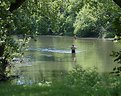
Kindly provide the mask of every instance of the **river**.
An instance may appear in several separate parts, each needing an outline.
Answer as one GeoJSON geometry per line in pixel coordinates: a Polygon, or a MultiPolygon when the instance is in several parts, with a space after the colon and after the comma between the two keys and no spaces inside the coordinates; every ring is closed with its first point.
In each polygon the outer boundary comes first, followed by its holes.
{"type": "Polygon", "coordinates": [[[39,36],[38,35],[37,40],[38,41],[30,40],[27,50],[25,52],[24,60],[21,64],[17,65],[19,66],[17,70],[18,74],[20,74],[20,78],[15,81],[19,84],[29,83],[30,84],[34,82],[39,82],[43,80],[52,80],[55,78],[59,78],[61,77],[61,73],[65,73],[71,70],[77,65],[79,65],[86,69],[91,68],[96,68],[99,73],[106,72],[110,72],[116,64],[113,61],[114,58],[110,56],[111,52],[119,49],[117,45],[113,42],[110,40],[105,40],[94,38],[87,38],[89,39],[82,38],[78,38],[75,40],[74,38],[66,36],[39,36]],[[71,48],[70,48],[73,43],[77,48],[76,50],[76,54],[74,55],[71,54],[71,48]]]}

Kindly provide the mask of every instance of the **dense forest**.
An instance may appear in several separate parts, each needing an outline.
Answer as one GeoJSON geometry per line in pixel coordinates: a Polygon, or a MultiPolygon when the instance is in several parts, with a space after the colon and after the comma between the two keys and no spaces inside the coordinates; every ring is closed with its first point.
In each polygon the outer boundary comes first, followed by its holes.
{"type": "MultiPolygon", "coordinates": [[[[1,0],[0,3],[0,12],[1,10],[0,19],[0,81],[5,80],[9,79],[8,75],[7,77],[8,71],[6,71],[6,67],[10,67],[10,63],[12,59],[16,56],[22,56],[24,48],[29,38],[27,37],[34,37],[37,35],[59,35],[63,36],[64,35],[71,36],[76,35],[79,37],[89,37],[104,38],[108,38],[106,37],[112,38],[117,37],[117,39],[120,39],[121,33],[121,5],[120,1],[116,0],[1,0]],[[23,35],[24,37],[22,41],[18,41],[13,39],[12,36],[15,35],[23,35]]],[[[121,63],[121,52],[113,52],[113,57],[118,57],[114,60],[119,62],[117,63],[121,63]]]]}
{"type": "Polygon", "coordinates": [[[4,23],[8,24],[6,26],[12,29],[8,29],[11,30],[11,34],[26,34],[30,35],[34,34],[47,35],[71,35],[71,36],[75,34],[78,36],[83,37],[114,37],[115,34],[121,34],[119,33],[118,33],[121,27],[120,26],[120,18],[121,12],[120,7],[115,4],[113,0],[17,0],[18,4],[14,1],[16,0],[14,0],[10,2],[6,0],[2,0],[1,3],[1,18],[3,22],[1,22],[1,27],[4,23]],[[17,6],[22,5],[17,10],[14,6],[12,10],[12,4],[17,6]],[[6,10],[10,8],[10,10],[6,10]],[[11,11],[12,13],[9,12],[11,11]]]}

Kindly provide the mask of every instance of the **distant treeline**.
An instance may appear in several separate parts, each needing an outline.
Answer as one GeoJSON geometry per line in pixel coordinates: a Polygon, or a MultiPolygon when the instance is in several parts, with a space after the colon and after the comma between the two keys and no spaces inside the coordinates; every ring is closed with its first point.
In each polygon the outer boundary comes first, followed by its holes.
{"type": "Polygon", "coordinates": [[[78,36],[83,37],[114,37],[115,33],[118,33],[121,29],[121,25],[119,24],[117,24],[121,22],[121,11],[119,7],[111,0],[26,0],[20,8],[14,12],[14,16],[15,15],[13,19],[14,20],[14,24],[16,27],[12,34],[30,34],[49,35],[69,35],[71,36],[75,34],[78,36]]]}

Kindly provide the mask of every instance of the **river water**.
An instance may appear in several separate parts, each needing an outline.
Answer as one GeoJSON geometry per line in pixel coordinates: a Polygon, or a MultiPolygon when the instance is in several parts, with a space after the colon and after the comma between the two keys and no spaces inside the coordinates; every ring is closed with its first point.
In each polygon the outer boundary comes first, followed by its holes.
{"type": "Polygon", "coordinates": [[[25,54],[23,62],[20,63],[22,64],[18,64],[17,71],[20,76],[20,78],[15,81],[19,84],[29,83],[30,84],[34,82],[39,82],[43,80],[53,80],[55,77],[56,79],[61,77],[61,73],[65,73],[71,70],[77,65],[79,65],[86,69],[95,67],[99,73],[112,71],[112,68],[117,64],[113,62],[113,60],[114,58],[110,56],[110,53],[115,50],[117,50],[119,49],[117,45],[113,42],[110,40],[95,39],[89,38],[88,39],[78,38],[75,40],[74,38],[65,36],[61,37],[62,36],[39,36],[38,35],[37,40],[38,41],[30,40],[27,50],[26,49],[25,54]],[[76,54],[72,55],[71,52],[71,48],[70,48],[73,43],[77,48],[76,50],[76,54]]]}

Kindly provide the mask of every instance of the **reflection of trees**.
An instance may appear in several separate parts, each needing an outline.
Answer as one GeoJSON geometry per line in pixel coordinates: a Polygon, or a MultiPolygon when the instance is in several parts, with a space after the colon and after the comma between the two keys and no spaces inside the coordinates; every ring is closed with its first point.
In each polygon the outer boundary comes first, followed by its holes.
{"type": "Polygon", "coordinates": [[[115,47],[112,43],[111,41],[105,41],[93,39],[77,39],[76,42],[73,43],[77,46],[77,50],[81,51],[81,52],[76,54],[77,64],[79,64],[83,67],[94,67],[94,66],[100,69],[97,69],[102,72],[107,71],[111,70],[111,66],[112,68],[114,63],[111,57],[110,56],[111,50],[114,50],[115,48],[115,47]],[[107,69],[108,67],[108,70],[107,69]]]}
{"type": "MultiPolygon", "coordinates": [[[[53,39],[52,37],[46,37],[48,36],[44,37],[44,36],[39,37],[38,35],[37,39],[38,37],[37,41],[32,41],[29,43],[29,47],[33,48],[37,48],[35,49],[40,48],[50,48],[54,46],[53,39]]],[[[27,52],[27,55],[32,55],[30,56],[35,57],[33,58],[37,61],[41,60],[44,61],[50,61],[48,60],[52,61],[53,60],[54,61],[55,60],[54,53],[49,53],[45,52],[47,53],[41,52],[41,50],[39,50],[32,52],[33,51],[29,52],[31,51],[27,52]],[[50,57],[46,56],[49,54],[53,56],[50,57]],[[41,55],[44,54],[46,55],[41,55]]]]}
{"type": "MultiPolygon", "coordinates": [[[[112,50],[114,49],[114,45],[113,47],[112,42],[108,41],[103,42],[102,40],[88,39],[78,39],[75,41],[74,42],[72,38],[70,39],[69,39],[66,37],[64,38],[63,36],[63,39],[59,37],[58,38],[52,37],[47,37],[46,41],[45,42],[45,37],[41,37],[36,43],[32,43],[33,45],[31,46],[35,46],[39,48],[40,46],[43,47],[57,47],[61,49],[65,47],[65,50],[69,45],[71,46],[72,43],[77,46],[77,50],[75,51],[82,51],[78,53],[77,53],[74,55],[70,54],[59,53],[47,52],[42,53],[37,51],[37,52],[32,53],[32,52],[29,53],[34,55],[31,55],[36,58],[35,65],[33,65],[31,69],[27,68],[31,75],[28,75],[31,77],[32,74],[32,78],[36,79],[37,81],[40,80],[52,80],[56,78],[58,79],[61,78],[61,74],[65,73],[75,65],[78,64],[79,64],[87,68],[88,67],[93,67],[95,66],[99,68],[99,70],[104,71],[108,70],[104,68],[110,67],[109,66],[109,63],[111,67],[113,62],[113,60],[112,62],[110,56],[109,58],[110,52],[109,48],[110,49],[112,50]],[[67,41],[67,40],[71,40],[66,44],[62,46],[61,46],[63,42],[67,41]],[[76,62],[72,62],[72,59],[74,59],[76,54],[76,56],[76,62]],[[49,57],[45,56],[47,55],[52,55],[49,57]],[[33,73],[31,73],[31,70],[33,70],[33,73]],[[59,41],[59,43],[56,42],[59,41]],[[72,63],[73,65],[71,65],[72,63]]],[[[70,50],[70,46],[69,48],[70,50]]]]}
{"type": "Polygon", "coordinates": [[[76,62],[76,53],[72,53],[72,61],[75,62],[76,62]]]}
{"type": "Polygon", "coordinates": [[[31,80],[32,83],[36,83],[49,81],[60,80],[67,74],[67,70],[34,70],[32,67],[33,71],[32,73],[32,70],[30,70],[27,68],[28,69],[24,72],[25,73],[20,76],[23,77],[19,79],[20,81],[25,83],[28,84],[31,80]]]}
{"type": "Polygon", "coordinates": [[[76,41],[77,49],[78,50],[82,52],[76,54],[78,55],[76,57],[80,65],[81,64],[82,66],[93,67],[95,62],[94,59],[96,56],[95,52],[92,51],[95,51],[95,42],[92,41],[94,40],[88,39],[81,39],[80,41],[79,39],[77,43],[76,41]]]}
{"type": "Polygon", "coordinates": [[[112,68],[114,63],[112,59],[112,57],[110,57],[110,55],[111,51],[115,50],[115,47],[113,43],[111,42],[113,41],[101,41],[103,40],[99,41],[96,43],[96,46],[99,46],[97,47],[95,47],[95,51],[99,54],[98,57],[98,59],[99,57],[102,63],[102,69],[101,67],[102,71],[109,71],[110,70],[111,72],[111,68],[112,68]],[[109,51],[109,49],[110,49],[110,50],[109,51]]]}
{"type": "MultiPolygon", "coordinates": [[[[34,80],[33,81],[45,80],[43,81],[48,80],[52,80],[56,78],[58,79],[62,77],[62,75],[68,71],[71,66],[70,64],[71,60],[71,54],[58,53],[50,52],[46,52],[32,51],[34,52],[29,51],[29,52],[25,54],[27,55],[31,55],[34,59],[35,57],[35,60],[33,66],[30,68],[26,68],[26,69],[28,73],[28,77],[30,77],[34,80]],[[48,55],[51,55],[49,58],[48,55]]],[[[58,38],[54,37],[42,36],[37,38],[39,39],[35,42],[36,41],[31,41],[29,45],[29,46],[36,48],[50,48],[50,47],[54,48],[54,47],[60,50],[62,49],[65,50],[63,49],[68,49],[68,47],[70,51],[70,47],[68,46],[71,46],[72,40],[71,38],[63,37],[56,37],[58,38]],[[66,42],[66,44],[64,43],[62,42],[66,42]],[[67,42],[68,41],[70,42],[67,42]]]]}

